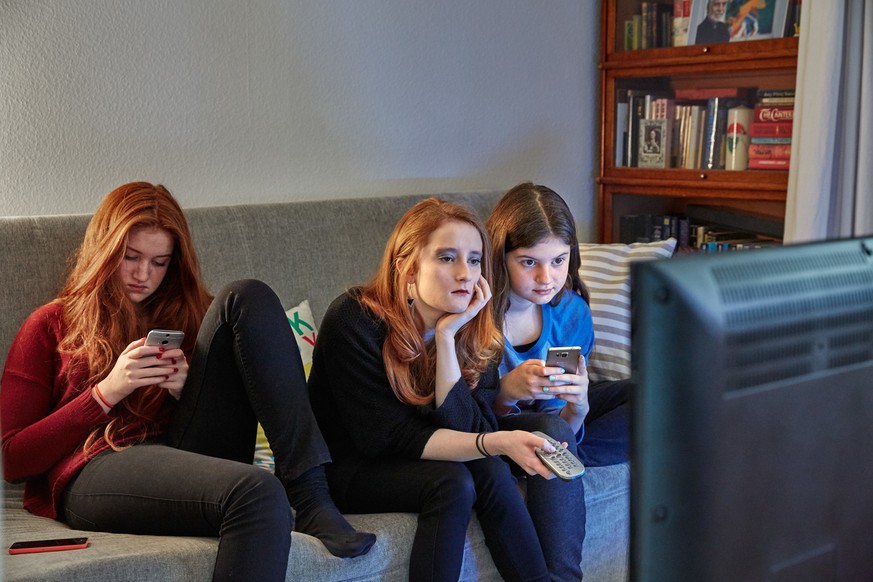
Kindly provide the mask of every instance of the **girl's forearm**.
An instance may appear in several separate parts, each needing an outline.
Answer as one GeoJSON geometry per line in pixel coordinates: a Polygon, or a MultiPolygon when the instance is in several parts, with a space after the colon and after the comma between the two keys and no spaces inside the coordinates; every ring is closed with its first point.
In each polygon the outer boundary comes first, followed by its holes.
{"type": "Polygon", "coordinates": [[[462,462],[483,457],[476,449],[476,434],[460,432],[448,429],[438,429],[427,442],[421,456],[423,460],[458,461],[462,462]]]}
{"type": "Polygon", "coordinates": [[[435,401],[434,403],[435,407],[440,407],[445,400],[449,392],[461,377],[462,373],[455,349],[455,339],[453,335],[444,335],[438,332],[435,337],[436,347],[435,401]]]}

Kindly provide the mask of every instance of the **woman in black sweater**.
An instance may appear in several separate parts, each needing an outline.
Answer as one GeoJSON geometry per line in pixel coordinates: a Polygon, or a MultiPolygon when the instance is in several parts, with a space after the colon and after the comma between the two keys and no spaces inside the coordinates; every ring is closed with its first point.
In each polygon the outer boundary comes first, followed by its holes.
{"type": "MultiPolygon", "coordinates": [[[[466,529],[474,509],[497,569],[505,580],[579,580],[584,523],[575,518],[584,499],[581,482],[558,482],[534,453],[536,447],[553,450],[548,443],[527,431],[498,431],[492,405],[499,389],[497,366],[501,356],[502,338],[489,309],[482,309],[491,298],[486,234],[482,225],[468,209],[432,198],[418,203],[402,218],[389,239],[379,269],[369,283],[345,293],[332,303],[321,324],[309,384],[312,405],[334,460],[327,473],[339,508],[350,513],[413,512],[419,515],[408,575],[413,580],[457,580],[461,571],[466,529]],[[503,455],[539,482],[548,482],[526,506],[508,464],[499,455],[503,455]]],[[[574,436],[555,422],[554,438],[567,441],[574,436]]]]}

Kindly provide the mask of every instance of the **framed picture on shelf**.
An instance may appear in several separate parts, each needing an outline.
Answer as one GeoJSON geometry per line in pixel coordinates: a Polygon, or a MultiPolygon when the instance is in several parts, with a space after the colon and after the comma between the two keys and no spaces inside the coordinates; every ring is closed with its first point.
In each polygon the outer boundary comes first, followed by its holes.
{"type": "Polygon", "coordinates": [[[638,167],[645,168],[670,168],[670,149],[671,139],[669,119],[640,119],[638,149],[638,167]]]}
{"type": "Polygon", "coordinates": [[[778,38],[783,37],[788,8],[789,0],[692,0],[690,21],[688,31],[688,45],[696,45],[778,38]]]}

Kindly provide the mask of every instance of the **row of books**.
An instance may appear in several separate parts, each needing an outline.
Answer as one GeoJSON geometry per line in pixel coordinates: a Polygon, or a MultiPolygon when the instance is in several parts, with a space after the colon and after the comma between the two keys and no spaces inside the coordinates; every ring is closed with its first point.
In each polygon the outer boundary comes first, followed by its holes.
{"type": "Polygon", "coordinates": [[[679,252],[701,251],[706,252],[717,252],[739,250],[749,250],[782,245],[782,221],[774,217],[717,206],[689,205],[684,215],[664,214],[632,214],[620,216],[619,239],[621,243],[650,242],[675,238],[679,252]]]}
{"type": "Polygon", "coordinates": [[[748,165],[749,169],[788,170],[790,165],[794,101],[795,95],[794,90],[768,90],[758,91],[753,120],[749,128],[750,140],[748,155],[748,165]]]}
{"type": "MultiPolygon", "coordinates": [[[[623,40],[624,50],[631,50],[677,46],[687,46],[692,14],[692,0],[641,0],[640,12],[623,22],[623,40]]],[[[784,23],[784,28],[771,36],[778,37],[799,35],[801,8],[801,0],[784,0],[787,2],[770,9],[769,17],[784,23]],[[784,20],[775,18],[775,10],[784,10],[784,20]]],[[[708,3],[706,0],[696,0],[704,8],[695,14],[702,19],[706,14],[705,9],[708,3]]]]}
{"type": "MultiPolygon", "coordinates": [[[[649,0],[643,0],[641,4],[640,13],[635,15],[630,19],[624,22],[624,50],[630,50],[674,46],[674,9],[672,0],[669,2],[649,0]]],[[[687,0],[689,5],[690,12],[690,0],[687,0]]]]}
{"type": "Polygon", "coordinates": [[[790,157],[790,139],[793,110],[793,91],[757,90],[753,87],[733,87],[735,88],[677,89],[670,94],[631,89],[620,95],[616,115],[616,140],[615,165],[629,167],[707,169],[736,169],[727,165],[727,139],[729,131],[745,132],[740,126],[728,127],[728,112],[738,106],[754,105],[754,115],[748,129],[750,140],[748,157],[756,159],[754,167],[771,169],[788,167],[779,162],[768,161],[790,157]],[[778,104],[767,100],[778,99],[782,101],[778,104]]]}

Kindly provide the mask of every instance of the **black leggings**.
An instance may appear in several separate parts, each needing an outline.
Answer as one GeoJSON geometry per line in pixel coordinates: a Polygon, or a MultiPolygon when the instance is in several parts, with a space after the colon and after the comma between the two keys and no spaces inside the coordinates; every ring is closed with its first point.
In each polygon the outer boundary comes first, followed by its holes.
{"type": "Polygon", "coordinates": [[[284,581],[294,520],[283,485],[311,468],[331,460],[310,408],[299,352],[278,298],[266,284],[248,279],[230,284],[214,299],[201,326],[181,400],[177,405],[164,442],[134,446],[121,452],[106,452],[89,462],[64,493],[65,520],[74,528],[97,531],[163,535],[220,536],[213,580],[221,580],[243,572],[248,580],[284,581]],[[257,421],[261,421],[276,458],[276,477],[252,465],[257,421]]]}
{"type": "Polygon", "coordinates": [[[417,581],[457,581],[461,571],[467,529],[474,508],[482,527],[487,546],[502,577],[508,581],[548,581],[549,575],[534,526],[508,464],[498,457],[466,462],[387,459],[370,460],[345,483],[331,489],[335,491],[346,491],[345,497],[337,501],[342,512],[359,513],[406,512],[418,513],[418,523],[410,558],[409,579],[417,581]]]}

